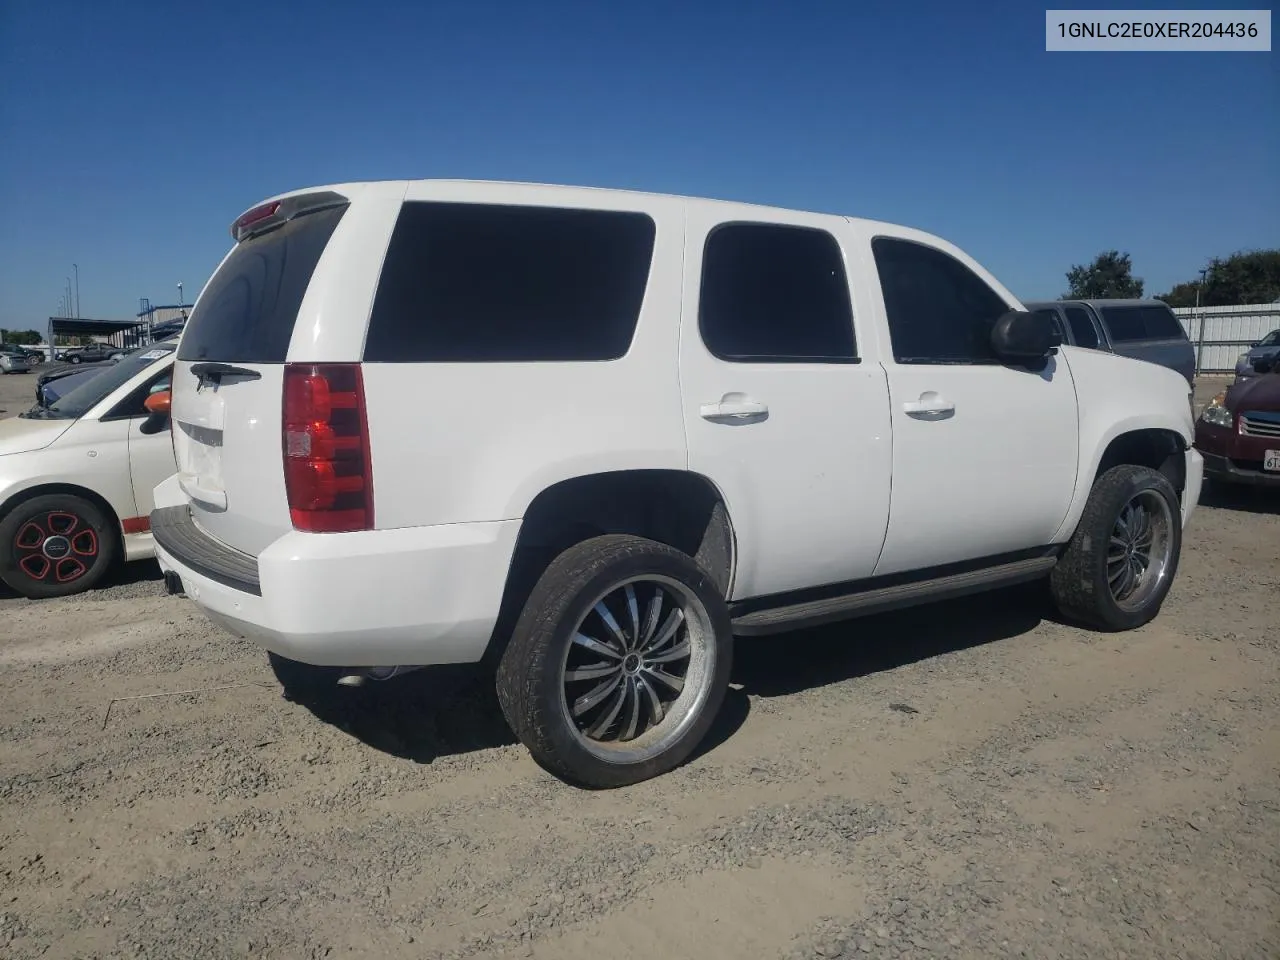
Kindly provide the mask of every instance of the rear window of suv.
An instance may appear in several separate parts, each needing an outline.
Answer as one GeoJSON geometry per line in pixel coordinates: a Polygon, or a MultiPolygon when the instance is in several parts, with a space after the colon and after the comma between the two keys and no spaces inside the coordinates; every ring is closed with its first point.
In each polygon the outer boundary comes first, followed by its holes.
{"type": "Polygon", "coordinates": [[[184,330],[177,359],[184,361],[209,360],[231,362],[284,363],[301,303],[318,261],[347,207],[342,206],[302,215],[277,228],[239,243],[201,294],[184,330]]]}
{"type": "Polygon", "coordinates": [[[386,256],[367,335],[364,360],[375,362],[501,362],[614,360],[626,354],[636,328],[648,280],[656,228],[653,220],[642,213],[507,205],[411,201],[402,207],[386,256]]]}
{"type": "Polygon", "coordinates": [[[1102,306],[1099,311],[1113,342],[1128,342],[1146,340],[1186,339],[1186,334],[1174,314],[1166,306],[1102,306]]]}

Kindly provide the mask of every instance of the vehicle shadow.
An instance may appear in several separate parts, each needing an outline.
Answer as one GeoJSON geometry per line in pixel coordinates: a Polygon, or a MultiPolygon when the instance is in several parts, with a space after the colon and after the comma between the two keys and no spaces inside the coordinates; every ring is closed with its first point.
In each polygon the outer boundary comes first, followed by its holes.
{"type": "MultiPolygon", "coordinates": [[[[736,642],[731,684],[713,726],[692,756],[696,758],[714,751],[741,728],[751,711],[751,698],[783,696],[897,668],[921,660],[1018,636],[1034,628],[1048,612],[1042,585],[1033,585],[771,637],[741,638],[736,642]]],[[[334,687],[323,694],[302,702],[315,716],[380,751],[419,763],[429,763],[437,758],[511,745],[517,742],[500,711],[491,674],[476,665],[425,669],[382,682],[371,681],[358,688],[334,687]]]]}
{"type": "Polygon", "coordinates": [[[1259,514],[1280,515],[1280,490],[1239,484],[1225,484],[1210,481],[1202,490],[1198,505],[1207,507],[1259,514]]]}
{"type": "MultiPolygon", "coordinates": [[[[110,591],[115,588],[125,588],[140,584],[162,584],[163,576],[157,563],[153,560],[144,560],[131,563],[121,564],[107,573],[99,583],[89,590],[70,595],[66,598],[55,598],[31,600],[30,603],[58,603],[61,599],[74,600],[113,599],[110,591]]],[[[23,599],[21,595],[0,581],[0,601],[18,600],[23,599]]]]}
{"type": "Polygon", "coordinates": [[[784,696],[894,669],[923,660],[1012,638],[1031,631],[1052,612],[1044,585],[1035,583],[779,635],[737,640],[733,679],[748,696],[771,697],[784,696]]]}

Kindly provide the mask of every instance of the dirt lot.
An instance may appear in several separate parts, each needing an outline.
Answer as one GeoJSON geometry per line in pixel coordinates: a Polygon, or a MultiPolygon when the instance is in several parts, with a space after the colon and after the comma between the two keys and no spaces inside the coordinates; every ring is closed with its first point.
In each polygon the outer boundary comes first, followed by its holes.
{"type": "MultiPolygon", "coordinates": [[[[166,597],[148,563],[87,597],[37,604],[0,594],[0,667],[5,681],[0,729],[0,957],[322,957],[761,958],[1272,958],[1280,956],[1280,496],[1210,494],[1191,524],[1177,582],[1160,619],[1132,635],[1097,635],[1054,622],[1036,589],[1021,589],[781,638],[739,643],[734,690],[703,754],[673,775],[619,792],[580,793],[542,774],[506,731],[487,683],[468,671],[411,675],[310,709],[282,699],[258,650],[217,633],[187,601],[166,597]]],[[[32,378],[8,378],[0,404],[14,414],[27,404],[32,378]]]]}

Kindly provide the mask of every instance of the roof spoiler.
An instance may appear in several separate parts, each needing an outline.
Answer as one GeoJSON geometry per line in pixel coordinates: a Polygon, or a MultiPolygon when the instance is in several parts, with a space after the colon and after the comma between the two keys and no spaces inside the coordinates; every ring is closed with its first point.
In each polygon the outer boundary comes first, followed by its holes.
{"type": "Polygon", "coordinates": [[[315,212],[349,204],[348,198],[331,191],[295,195],[258,205],[245,212],[232,223],[230,231],[236,243],[276,228],[297,217],[315,212]]]}

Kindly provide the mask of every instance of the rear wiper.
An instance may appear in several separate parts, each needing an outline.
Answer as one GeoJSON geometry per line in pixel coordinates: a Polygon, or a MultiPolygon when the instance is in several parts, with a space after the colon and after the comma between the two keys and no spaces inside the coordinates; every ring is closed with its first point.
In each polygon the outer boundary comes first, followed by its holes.
{"type": "Polygon", "coordinates": [[[258,371],[221,362],[200,362],[192,365],[190,369],[191,373],[203,382],[220,383],[224,376],[232,376],[252,380],[260,379],[261,375],[258,371]]]}

